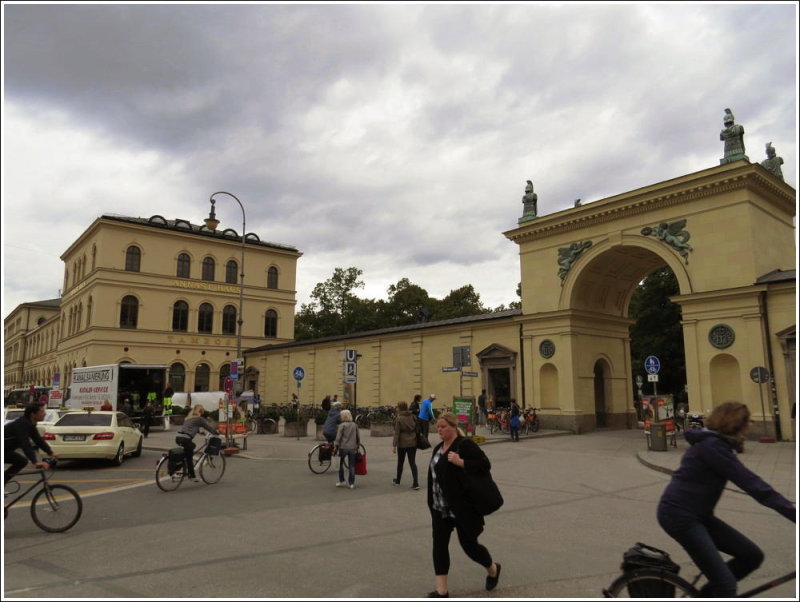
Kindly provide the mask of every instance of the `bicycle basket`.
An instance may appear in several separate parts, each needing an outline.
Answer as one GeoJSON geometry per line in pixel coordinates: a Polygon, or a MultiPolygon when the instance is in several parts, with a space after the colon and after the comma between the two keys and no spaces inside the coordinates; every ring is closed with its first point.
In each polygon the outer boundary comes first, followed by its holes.
{"type": "Polygon", "coordinates": [[[168,455],[168,473],[171,475],[178,471],[182,467],[184,458],[184,449],[181,447],[177,447],[169,450],[168,455]]]}
{"type": "MultiPolygon", "coordinates": [[[[678,574],[680,570],[680,566],[671,560],[669,554],[664,551],[642,543],[636,543],[636,545],[626,551],[623,555],[622,570],[626,572],[644,568],[658,570],[678,574]]],[[[674,598],[674,586],[668,583],[652,580],[644,580],[629,584],[628,588],[631,597],[642,598],[674,598]]]]}
{"type": "Polygon", "coordinates": [[[324,444],[320,446],[319,453],[319,461],[327,461],[331,460],[332,456],[332,446],[324,444]]]}
{"type": "Polygon", "coordinates": [[[222,442],[221,438],[217,437],[210,437],[207,444],[206,451],[207,455],[215,456],[219,455],[222,446],[222,442]]]}

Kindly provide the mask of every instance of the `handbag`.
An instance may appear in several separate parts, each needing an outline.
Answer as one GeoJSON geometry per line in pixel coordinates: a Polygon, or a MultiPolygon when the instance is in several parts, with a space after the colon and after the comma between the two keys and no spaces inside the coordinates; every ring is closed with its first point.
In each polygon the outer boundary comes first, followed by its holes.
{"type": "Polygon", "coordinates": [[[355,475],[367,475],[367,459],[366,454],[357,453],[355,457],[355,475]]]}
{"type": "Polygon", "coordinates": [[[416,449],[421,450],[429,449],[431,446],[431,444],[424,434],[418,431],[416,433],[416,449]]]}
{"type": "Polygon", "coordinates": [[[464,478],[463,482],[466,495],[476,512],[482,516],[488,515],[499,509],[504,503],[504,499],[492,477],[490,471],[479,473],[473,473],[463,472],[464,478]]]}

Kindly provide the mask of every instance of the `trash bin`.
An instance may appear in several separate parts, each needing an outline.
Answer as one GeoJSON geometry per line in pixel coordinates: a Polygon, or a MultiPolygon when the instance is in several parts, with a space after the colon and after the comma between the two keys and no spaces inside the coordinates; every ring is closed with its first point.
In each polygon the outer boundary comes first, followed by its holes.
{"type": "Polygon", "coordinates": [[[653,422],[650,426],[649,449],[652,451],[667,451],[667,441],[666,436],[667,432],[665,423],[653,422]]]}

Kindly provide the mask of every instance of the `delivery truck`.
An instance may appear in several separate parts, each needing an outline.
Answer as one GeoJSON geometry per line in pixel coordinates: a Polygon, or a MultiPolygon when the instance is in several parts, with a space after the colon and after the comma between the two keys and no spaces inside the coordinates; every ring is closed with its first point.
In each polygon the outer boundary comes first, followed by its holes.
{"type": "Polygon", "coordinates": [[[125,398],[130,399],[134,412],[138,414],[150,398],[155,397],[157,414],[161,414],[161,402],[166,383],[167,365],[149,364],[118,363],[114,364],[73,368],[70,389],[70,396],[65,405],[72,409],[88,409],[99,410],[107,400],[114,410],[120,409],[125,398]]]}

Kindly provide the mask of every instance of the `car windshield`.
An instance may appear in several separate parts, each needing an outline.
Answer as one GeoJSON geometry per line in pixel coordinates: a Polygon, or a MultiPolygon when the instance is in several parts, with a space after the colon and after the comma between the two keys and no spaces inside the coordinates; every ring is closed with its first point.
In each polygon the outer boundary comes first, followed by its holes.
{"type": "Polygon", "coordinates": [[[111,414],[77,414],[73,413],[71,414],[67,414],[61,417],[56,424],[56,426],[110,426],[112,418],[111,414]]]}
{"type": "Polygon", "coordinates": [[[17,411],[8,411],[6,414],[5,419],[8,420],[13,420],[23,415],[24,414],[24,410],[19,410],[17,411]]]}

